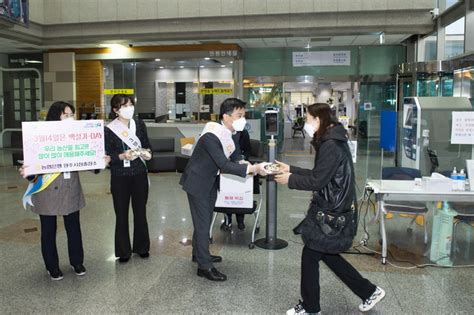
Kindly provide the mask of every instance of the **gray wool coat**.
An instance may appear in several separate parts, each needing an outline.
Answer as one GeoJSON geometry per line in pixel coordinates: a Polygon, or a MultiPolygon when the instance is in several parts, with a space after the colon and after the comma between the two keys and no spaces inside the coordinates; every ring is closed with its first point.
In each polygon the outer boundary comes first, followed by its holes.
{"type": "Polygon", "coordinates": [[[63,173],[58,176],[46,189],[36,194],[32,195],[32,200],[33,206],[31,210],[35,213],[40,215],[59,216],[68,215],[85,207],[85,200],[80,181],[79,174],[78,172],[70,172],[71,177],[69,179],[65,179],[63,173]]]}

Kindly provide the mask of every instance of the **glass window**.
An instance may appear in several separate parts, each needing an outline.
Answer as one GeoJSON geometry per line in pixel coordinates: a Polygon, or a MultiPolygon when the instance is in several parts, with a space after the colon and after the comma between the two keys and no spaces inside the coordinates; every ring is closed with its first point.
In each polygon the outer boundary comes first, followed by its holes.
{"type": "Polygon", "coordinates": [[[424,61],[435,60],[437,59],[437,33],[434,33],[424,39],[424,61]]]}
{"type": "Polygon", "coordinates": [[[446,1],[446,5],[445,8],[447,9],[457,3],[459,0],[444,0],[446,1]]]}
{"type": "Polygon", "coordinates": [[[459,2],[459,0],[436,0],[438,1],[433,1],[435,6],[439,7],[440,11],[443,12],[459,2]]]}
{"type": "Polygon", "coordinates": [[[465,28],[464,30],[465,23],[465,19],[464,17],[446,26],[445,31],[445,58],[448,59],[455,56],[464,53],[464,40],[465,28]]]}

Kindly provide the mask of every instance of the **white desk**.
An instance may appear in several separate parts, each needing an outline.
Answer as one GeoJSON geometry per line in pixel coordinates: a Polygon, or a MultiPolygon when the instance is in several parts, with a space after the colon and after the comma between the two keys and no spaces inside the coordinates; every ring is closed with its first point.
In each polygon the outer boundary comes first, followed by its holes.
{"type": "Polygon", "coordinates": [[[474,202],[474,191],[452,191],[451,186],[447,185],[446,190],[432,191],[427,191],[424,187],[416,186],[414,181],[388,180],[372,180],[366,184],[373,189],[377,202],[377,210],[375,219],[379,218],[380,226],[380,230],[382,241],[382,263],[385,264],[387,255],[387,240],[385,228],[385,219],[384,214],[386,214],[384,203],[387,200],[432,202],[439,201],[473,202],[474,202]]]}

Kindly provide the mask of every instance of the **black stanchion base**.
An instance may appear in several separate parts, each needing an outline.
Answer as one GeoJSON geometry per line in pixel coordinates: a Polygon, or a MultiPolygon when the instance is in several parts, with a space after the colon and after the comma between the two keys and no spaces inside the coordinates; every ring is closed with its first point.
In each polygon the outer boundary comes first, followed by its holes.
{"type": "Polygon", "coordinates": [[[278,239],[274,239],[269,241],[268,242],[266,238],[262,238],[255,241],[255,245],[260,248],[272,250],[276,250],[285,248],[288,246],[288,242],[284,241],[286,240],[278,239]]]}

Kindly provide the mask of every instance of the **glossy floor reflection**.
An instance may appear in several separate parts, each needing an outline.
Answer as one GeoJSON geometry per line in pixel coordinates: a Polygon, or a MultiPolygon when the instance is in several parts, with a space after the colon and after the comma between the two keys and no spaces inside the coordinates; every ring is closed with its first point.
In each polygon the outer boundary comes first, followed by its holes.
{"type": "MultiPolygon", "coordinates": [[[[191,248],[188,244],[192,234],[192,224],[186,196],[178,185],[179,174],[163,173],[150,175],[151,190],[148,206],[148,215],[152,245],[150,259],[143,259],[134,255],[127,265],[116,263],[113,248],[113,238],[115,219],[109,187],[109,171],[96,175],[83,171],[81,178],[88,206],[81,212],[81,219],[87,275],[78,278],[68,266],[66,235],[60,223],[57,239],[64,280],[56,282],[50,280],[44,268],[40,251],[38,217],[22,208],[20,199],[26,184],[11,164],[10,150],[0,150],[0,196],[1,200],[0,235],[0,280],[0,313],[152,313],[156,314],[217,313],[282,314],[299,300],[300,259],[302,246],[301,239],[293,235],[291,230],[303,217],[309,203],[309,193],[288,190],[285,186],[278,189],[278,236],[288,241],[290,246],[282,250],[270,251],[257,248],[249,250],[253,216],[246,216],[246,228],[243,232],[234,227],[230,233],[219,230],[221,214],[214,227],[214,241],[211,247],[212,252],[223,256],[224,261],[215,266],[229,277],[225,283],[214,283],[196,276],[196,264],[191,262],[191,248]]],[[[348,254],[344,256],[359,269],[363,275],[386,290],[388,296],[370,313],[391,314],[474,314],[474,276],[473,269],[462,268],[454,269],[428,268],[418,269],[399,269],[389,265],[381,265],[378,255],[348,254]]],[[[393,218],[387,225],[391,253],[390,262],[407,268],[413,263],[429,263],[426,253],[430,246],[423,245],[423,229],[415,226],[412,235],[405,232],[409,220],[393,218]]],[[[321,302],[323,314],[357,314],[360,301],[322,264],[321,279],[322,294],[321,302]]],[[[308,139],[297,138],[286,142],[280,160],[304,167],[312,167],[313,157],[309,151],[308,139]]],[[[474,248],[470,226],[464,225],[458,228],[455,247],[455,264],[474,264],[474,248]]],[[[377,226],[367,226],[370,233],[369,248],[380,250],[377,226]]],[[[379,167],[361,156],[356,167],[379,167]]],[[[265,236],[265,204],[261,213],[261,231],[257,238],[265,236]]],[[[365,176],[358,173],[358,187],[364,187],[365,176]]],[[[360,235],[363,230],[361,220],[360,235]]]]}

